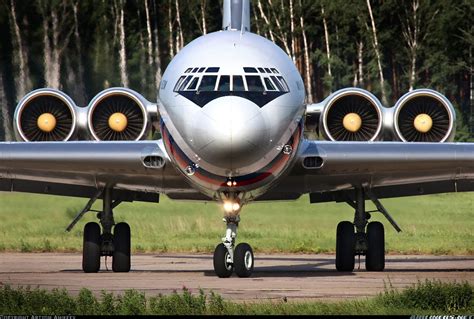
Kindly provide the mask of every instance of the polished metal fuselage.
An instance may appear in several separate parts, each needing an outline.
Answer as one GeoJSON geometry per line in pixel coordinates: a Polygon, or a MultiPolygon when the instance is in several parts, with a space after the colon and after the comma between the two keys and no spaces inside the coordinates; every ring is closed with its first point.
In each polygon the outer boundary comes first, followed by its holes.
{"type": "Polygon", "coordinates": [[[290,164],[299,144],[305,108],[304,100],[305,94],[302,79],[291,59],[278,47],[270,41],[252,33],[237,31],[222,31],[203,36],[190,43],[174,58],[165,71],[159,93],[159,111],[162,122],[162,134],[167,150],[175,164],[189,181],[208,195],[213,196],[215,192],[250,192],[266,188],[276,180],[290,164]],[[278,97],[261,107],[245,97],[228,94],[212,100],[202,107],[190,100],[178,94],[173,90],[180,77],[188,68],[219,67],[218,76],[244,76],[244,68],[249,67],[275,68],[284,77],[289,87],[289,92],[278,97]],[[272,163],[282,154],[282,150],[289,142],[295,134],[299,136],[293,153],[285,155],[284,163],[277,170],[272,163]],[[254,177],[255,174],[266,174],[266,177],[254,177]],[[186,168],[195,169],[190,175],[186,168]]]}

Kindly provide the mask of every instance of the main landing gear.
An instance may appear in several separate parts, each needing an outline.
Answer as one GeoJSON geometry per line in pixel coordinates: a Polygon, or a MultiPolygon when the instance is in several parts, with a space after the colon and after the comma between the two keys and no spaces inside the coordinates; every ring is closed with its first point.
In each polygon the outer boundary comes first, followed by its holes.
{"type": "Polygon", "coordinates": [[[235,242],[236,238],[238,225],[240,221],[240,216],[236,212],[236,214],[225,216],[224,221],[226,224],[226,233],[224,238],[222,239],[223,243],[221,243],[215,248],[213,259],[214,269],[217,276],[221,278],[227,278],[231,276],[234,270],[238,277],[250,277],[252,273],[254,265],[254,258],[253,251],[250,245],[246,243],[241,243],[235,246],[235,242]]]}
{"type": "Polygon", "coordinates": [[[83,241],[83,256],[82,267],[84,272],[89,273],[99,272],[100,268],[100,259],[103,255],[112,257],[112,270],[115,272],[129,272],[131,267],[131,233],[129,224],[123,222],[115,224],[113,216],[113,209],[120,204],[120,201],[113,201],[112,194],[112,188],[107,188],[99,192],[92,198],[85,207],[75,218],[66,231],[71,230],[77,222],[86,212],[91,211],[92,204],[103,194],[103,207],[102,211],[97,211],[100,224],[93,222],[87,223],[84,228],[83,241]]]}
{"type": "Polygon", "coordinates": [[[402,231],[372,192],[370,190],[360,187],[355,189],[355,201],[349,200],[346,202],[355,209],[355,215],[354,222],[344,221],[340,222],[337,227],[336,248],[336,269],[339,271],[353,271],[355,264],[355,256],[365,255],[365,266],[367,271],[383,271],[385,266],[385,240],[383,223],[377,222],[369,222],[372,212],[367,212],[365,208],[365,200],[366,196],[372,200],[377,207],[376,211],[381,212],[398,232],[402,231]]]}

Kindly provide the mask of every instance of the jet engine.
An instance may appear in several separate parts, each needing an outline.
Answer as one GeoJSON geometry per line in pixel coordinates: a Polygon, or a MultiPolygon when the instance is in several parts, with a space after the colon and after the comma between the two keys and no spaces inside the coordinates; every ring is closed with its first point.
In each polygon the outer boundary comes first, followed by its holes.
{"type": "Polygon", "coordinates": [[[452,105],[447,98],[438,92],[427,89],[419,89],[408,93],[401,97],[397,102],[395,106],[394,119],[394,124],[395,132],[399,139],[406,142],[444,142],[453,140],[455,133],[455,111],[452,105]]]}
{"type": "Polygon", "coordinates": [[[129,141],[144,139],[149,127],[148,123],[150,122],[148,118],[147,105],[150,104],[145,98],[135,91],[123,88],[110,88],[101,92],[94,97],[89,104],[88,109],[88,129],[90,133],[95,140],[113,141],[124,140],[131,140],[129,141]]]}
{"type": "Polygon", "coordinates": [[[372,141],[381,138],[382,124],[382,106],[379,100],[368,91],[357,88],[349,88],[339,90],[331,95],[323,102],[325,105],[320,118],[320,127],[321,133],[327,140],[336,141],[372,141]]]}
{"type": "Polygon", "coordinates": [[[14,125],[16,133],[19,139],[26,141],[66,141],[71,139],[76,133],[76,106],[72,99],[64,93],[60,91],[52,89],[38,89],[27,94],[19,103],[16,109],[14,117],[14,125]]]}

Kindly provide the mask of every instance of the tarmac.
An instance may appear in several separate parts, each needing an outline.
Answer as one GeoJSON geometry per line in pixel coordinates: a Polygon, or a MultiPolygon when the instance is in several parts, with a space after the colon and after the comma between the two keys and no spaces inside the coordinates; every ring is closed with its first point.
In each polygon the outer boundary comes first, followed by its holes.
{"type": "Polygon", "coordinates": [[[193,293],[198,293],[201,288],[207,293],[214,291],[226,299],[237,301],[283,300],[297,301],[302,300],[342,300],[374,296],[388,288],[401,289],[426,280],[440,280],[444,282],[469,282],[474,285],[474,256],[393,255],[387,255],[386,266],[384,272],[366,272],[363,257],[359,264],[356,258],[356,269],[352,272],[337,272],[335,268],[335,255],[269,254],[256,254],[254,272],[250,278],[238,278],[235,274],[230,278],[222,279],[215,276],[213,269],[212,254],[138,254],[132,256],[132,270],[128,273],[115,273],[111,271],[111,258],[108,258],[106,271],[105,258],[102,258],[100,273],[86,274],[81,271],[82,255],[79,253],[0,253],[0,285],[39,287],[50,290],[54,288],[65,288],[75,296],[83,286],[91,290],[97,295],[103,290],[120,294],[129,288],[145,292],[147,296],[180,292],[185,287],[193,293]]]}

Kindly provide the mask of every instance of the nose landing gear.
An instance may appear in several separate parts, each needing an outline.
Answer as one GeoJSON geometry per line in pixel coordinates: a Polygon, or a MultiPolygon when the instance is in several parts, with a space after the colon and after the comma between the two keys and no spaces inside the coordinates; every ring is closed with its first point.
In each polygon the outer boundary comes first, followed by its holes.
{"type": "Polygon", "coordinates": [[[228,215],[224,217],[224,222],[226,222],[226,234],[221,243],[215,249],[213,258],[214,270],[217,276],[221,278],[227,278],[231,276],[234,270],[238,277],[250,277],[252,273],[254,265],[254,258],[253,251],[250,245],[246,243],[241,243],[235,246],[238,225],[240,221],[240,217],[237,213],[236,215],[228,215]]]}

